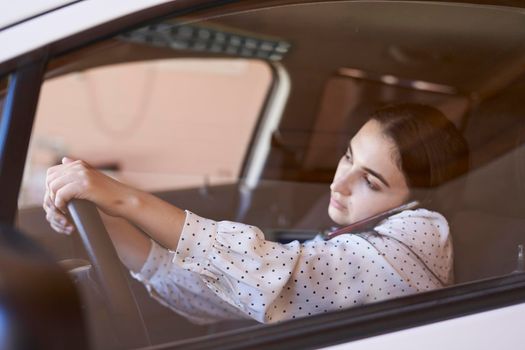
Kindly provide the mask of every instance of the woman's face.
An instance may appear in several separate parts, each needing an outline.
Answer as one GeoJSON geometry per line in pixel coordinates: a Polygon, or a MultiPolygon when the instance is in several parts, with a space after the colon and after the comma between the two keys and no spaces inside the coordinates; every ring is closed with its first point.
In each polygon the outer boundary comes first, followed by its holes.
{"type": "Polygon", "coordinates": [[[340,160],[331,187],[331,198],[328,210],[329,215],[333,221],[340,225],[348,225],[382,212],[396,207],[406,202],[410,193],[404,175],[395,162],[398,150],[392,140],[383,134],[381,126],[376,120],[369,120],[351,140],[347,152],[340,160]]]}

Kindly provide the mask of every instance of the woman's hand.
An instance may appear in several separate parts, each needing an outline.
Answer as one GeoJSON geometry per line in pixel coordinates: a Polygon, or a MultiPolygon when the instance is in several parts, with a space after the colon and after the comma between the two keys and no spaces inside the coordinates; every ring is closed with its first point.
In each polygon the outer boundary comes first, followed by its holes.
{"type": "Polygon", "coordinates": [[[74,160],[67,158],[63,158],[61,165],[54,166],[48,169],[46,180],[46,193],[44,199],[43,207],[46,212],[46,218],[55,231],[68,234],[73,232],[74,228],[67,215],[67,203],[71,200],[76,198],[89,200],[105,213],[112,216],[119,216],[119,208],[125,201],[132,189],[98,171],[85,162],[80,160],[74,160]]]}
{"type": "Polygon", "coordinates": [[[43,206],[46,212],[46,217],[55,231],[68,234],[73,232],[74,228],[67,215],[67,203],[74,198],[89,200],[105,213],[111,216],[121,217],[142,230],[153,239],[168,249],[175,250],[185,221],[186,213],[179,208],[147,192],[141,191],[125,185],[103,174],[82,161],[64,158],[62,164],[49,168],[46,180],[46,193],[43,206]]]}

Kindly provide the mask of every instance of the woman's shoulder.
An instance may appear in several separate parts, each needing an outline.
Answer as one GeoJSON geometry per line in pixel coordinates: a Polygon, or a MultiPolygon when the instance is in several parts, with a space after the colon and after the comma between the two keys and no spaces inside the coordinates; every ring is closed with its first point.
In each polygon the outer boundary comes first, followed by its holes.
{"type": "Polygon", "coordinates": [[[447,220],[441,213],[423,208],[407,210],[391,216],[380,222],[374,229],[378,233],[400,239],[404,241],[408,239],[412,239],[413,236],[424,237],[429,240],[436,240],[444,243],[449,237],[449,226],[447,220]]]}
{"type": "MultiPolygon", "coordinates": [[[[396,256],[400,250],[414,255],[418,257],[415,261],[419,261],[440,280],[443,285],[449,284],[452,280],[452,242],[450,238],[449,226],[446,219],[441,213],[421,208],[422,209],[407,210],[389,217],[378,224],[373,230],[380,234],[375,236],[376,242],[395,249],[390,249],[390,256],[396,256]]],[[[405,259],[392,260],[392,264],[401,264],[405,259]]]]}
{"type": "Polygon", "coordinates": [[[447,223],[446,218],[441,213],[427,209],[423,208],[416,208],[418,209],[405,210],[399,213],[395,214],[391,216],[386,219],[387,221],[392,220],[397,220],[401,219],[408,220],[412,219],[416,220],[432,222],[442,222],[447,223]]]}

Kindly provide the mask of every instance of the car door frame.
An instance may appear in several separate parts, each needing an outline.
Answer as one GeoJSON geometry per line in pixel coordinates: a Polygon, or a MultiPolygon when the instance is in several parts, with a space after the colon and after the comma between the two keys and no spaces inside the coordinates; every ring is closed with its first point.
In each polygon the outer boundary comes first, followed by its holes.
{"type": "MultiPolygon", "coordinates": [[[[386,301],[371,305],[265,326],[256,326],[197,339],[163,345],[159,348],[172,348],[182,346],[187,349],[236,348],[311,348],[351,341],[491,310],[525,302],[525,273],[518,273],[502,277],[460,285],[409,297],[386,301]]],[[[8,89],[0,123],[0,190],[3,196],[0,212],[0,221],[12,225],[16,214],[17,200],[26,159],[19,154],[26,154],[45,68],[50,57],[54,57],[79,48],[162,17],[188,13],[192,11],[232,2],[228,1],[189,1],[164,4],[107,23],[73,35],[0,64],[0,75],[9,77],[8,89]]],[[[489,5],[500,4],[496,1],[469,1],[469,3],[489,5]]],[[[504,5],[524,7],[514,0],[504,5]]],[[[254,1],[247,1],[238,8],[253,5],[254,1]]]]}

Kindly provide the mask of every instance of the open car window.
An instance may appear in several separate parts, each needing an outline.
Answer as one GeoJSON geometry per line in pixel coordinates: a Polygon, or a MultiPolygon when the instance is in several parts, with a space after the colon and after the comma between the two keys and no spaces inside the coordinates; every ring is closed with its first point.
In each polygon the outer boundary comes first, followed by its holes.
{"type": "MultiPolygon", "coordinates": [[[[447,217],[453,239],[455,284],[450,289],[470,283],[482,294],[484,286],[479,280],[504,276],[513,279],[523,266],[523,256],[519,254],[524,244],[525,196],[524,174],[525,108],[521,102],[525,89],[524,14],[518,10],[461,4],[340,1],[264,7],[247,11],[210,10],[140,26],[65,55],[54,57],[49,64],[36,118],[20,201],[18,226],[49,249],[57,259],[87,259],[77,237],[58,237],[51,232],[40,209],[46,169],[65,156],[84,159],[117,179],[149,191],[170,202],[208,218],[240,221],[260,227],[268,240],[284,243],[310,239],[334,226],[327,213],[329,187],[338,162],[348,146],[348,141],[363,124],[371,110],[396,102],[424,103],[442,110],[466,138],[471,152],[470,172],[433,190],[435,207],[447,217]]],[[[247,319],[197,326],[151,299],[142,285],[130,279],[153,344],[162,344],[257,325],[247,319]]],[[[79,277],[94,342],[102,346],[112,340],[103,305],[88,277],[79,277]]],[[[402,315],[412,303],[448,297],[445,290],[393,300],[391,304],[371,303],[355,307],[355,317],[388,308],[402,315]]],[[[279,325],[259,326],[262,333],[279,331],[279,325]]]]}

